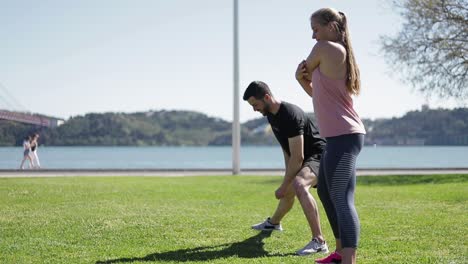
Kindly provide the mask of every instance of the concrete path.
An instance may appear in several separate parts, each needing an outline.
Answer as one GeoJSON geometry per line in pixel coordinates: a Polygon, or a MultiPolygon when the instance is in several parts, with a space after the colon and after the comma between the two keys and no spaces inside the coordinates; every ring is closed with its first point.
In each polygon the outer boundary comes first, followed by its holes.
{"type": "MultiPolygon", "coordinates": [[[[157,176],[166,177],[189,176],[218,175],[232,175],[232,170],[228,169],[41,169],[39,170],[0,170],[0,178],[29,177],[63,177],[86,176],[157,176]]],[[[359,169],[357,172],[358,176],[375,175],[416,175],[439,174],[468,174],[468,168],[413,168],[397,169],[381,168],[379,169],[359,169]]],[[[256,175],[260,176],[269,175],[275,175],[282,176],[285,170],[273,169],[246,169],[241,171],[241,175],[256,175]]]]}

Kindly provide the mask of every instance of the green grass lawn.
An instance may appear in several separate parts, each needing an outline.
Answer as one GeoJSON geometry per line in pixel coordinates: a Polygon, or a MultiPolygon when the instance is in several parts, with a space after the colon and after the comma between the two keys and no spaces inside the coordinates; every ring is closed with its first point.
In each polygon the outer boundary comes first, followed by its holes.
{"type": "MultiPolygon", "coordinates": [[[[310,240],[310,232],[298,202],[283,222],[284,232],[260,233],[250,229],[251,225],[261,221],[271,214],[277,203],[274,197],[274,191],[280,184],[281,176],[209,176],[203,177],[77,177],[55,178],[0,178],[0,263],[168,263],[191,262],[230,263],[312,263],[316,256],[300,257],[292,254],[310,240]]],[[[364,176],[358,178],[356,202],[361,221],[361,235],[358,263],[468,263],[468,175],[434,175],[430,176],[364,176]]],[[[332,250],[334,248],[334,239],[322,207],[319,201],[322,228],[332,250]]],[[[315,189],[311,189],[313,196],[318,199],[315,189]]]]}

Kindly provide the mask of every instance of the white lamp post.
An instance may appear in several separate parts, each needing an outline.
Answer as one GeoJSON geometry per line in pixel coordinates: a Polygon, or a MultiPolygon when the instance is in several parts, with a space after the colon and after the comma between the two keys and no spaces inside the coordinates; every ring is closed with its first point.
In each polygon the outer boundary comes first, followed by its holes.
{"type": "Polygon", "coordinates": [[[234,86],[233,103],[234,107],[233,111],[232,136],[233,162],[232,167],[233,165],[232,173],[235,175],[240,174],[240,133],[239,110],[239,58],[238,35],[238,0],[234,0],[234,30],[233,57],[234,55],[233,64],[233,75],[234,86]]]}

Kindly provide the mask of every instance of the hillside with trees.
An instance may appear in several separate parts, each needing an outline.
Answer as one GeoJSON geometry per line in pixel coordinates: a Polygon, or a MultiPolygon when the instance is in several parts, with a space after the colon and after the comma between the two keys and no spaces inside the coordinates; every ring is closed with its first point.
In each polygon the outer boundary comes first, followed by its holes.
{"type": "Polygon", "coordinates": [[[368,133],[366,140],[366,144],[388,145],[468,145],[468,108],[458,108],[453,110],[439,109],[433,109],[423,108],[423,111],[413,111],[406,113],[402,118],[382,119],[372,121],[368,120],[364,120],[368,133]]]}
{"type": "MultiPolygon", "coordinates": [[[[208,116],[202,113],[187,111],[150,111],[135,113],[93,113],[70,118],[61,126],[54,128],[44,128],[7,121],[0,119],[0,146],[18,146],[22,144],[22,139],[30,133],[37,132],[41,133],[40,144],[51,146],[188,146],[231,145],[231,123],[221,119],[208,116]]],[[[370,120],[364,119],[367,132],[365,145],[468,145],[468,108],[457,108],[452,110],[442,109],[430,109],[426,107],[419,111],[412,111],[398,118],[370,120]]],[[[260,117],[241,124],[241,137],[243,145],[268,145],[277,144],[267,122],[266,118],[260,117]]]]}

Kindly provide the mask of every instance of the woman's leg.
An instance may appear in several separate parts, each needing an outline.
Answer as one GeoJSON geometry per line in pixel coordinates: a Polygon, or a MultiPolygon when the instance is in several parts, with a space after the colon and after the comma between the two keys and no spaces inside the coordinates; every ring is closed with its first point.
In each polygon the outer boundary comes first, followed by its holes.
{"type": "Polygon", "coordinates": [[[354,203],[354,196],[356,180],[356,159],[362,147],[364,135],[354,134],[352,135],[347,135],[334,138],[328,142],[331,147],[331,153],[327,153],[331,156],[328,160],[327,169],[331,178],[331,183],[329,187],[332,201],[335,206],[337,220],[339,228],[340,238],[341,245],[343,249],[341,252],[342,258],[342,263],[355,263],[356,249],[358,245],[360,229],[360,225],[358,215],[354,203]]]}
{"type": "Polygon", "coordinates": [[[326,174],[327,174],[327,167],[328,161],[327,163],[328,155],[327,150],[325,150],[323,154],[322,158],[320,162],[319,173],[317,187],[317,192],[328,218],[331,227],[334,234],[335,239],[339,240],[340,236],[338,224],[335,207],[333,202],[331,198],[329,186],[330,181],[326,174]]]}

